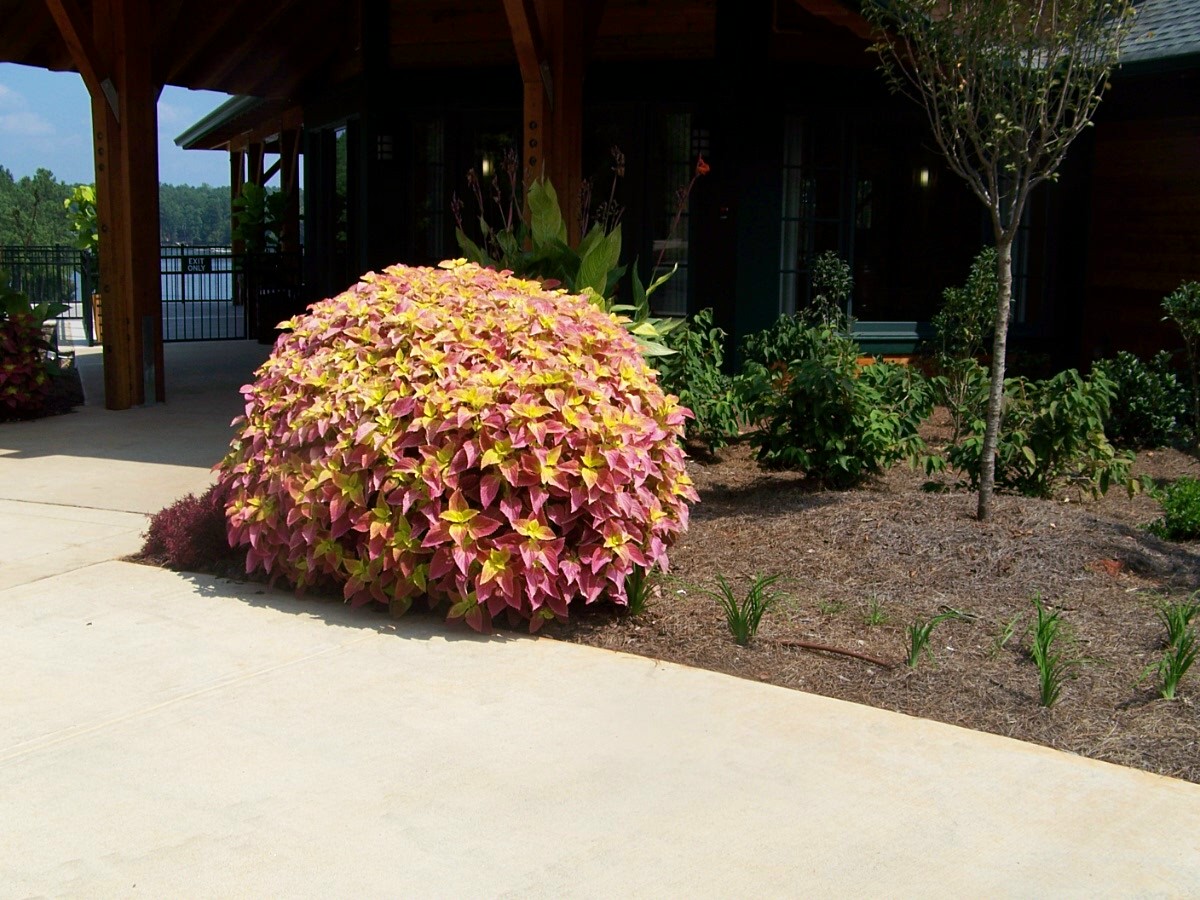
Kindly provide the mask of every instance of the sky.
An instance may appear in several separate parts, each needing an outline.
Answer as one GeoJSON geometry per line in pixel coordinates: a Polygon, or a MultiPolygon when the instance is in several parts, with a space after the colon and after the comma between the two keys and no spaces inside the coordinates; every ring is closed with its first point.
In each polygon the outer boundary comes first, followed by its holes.
{"type": "MultiPolygon", "coordinates": [[[[76,73],[59,73],[13,64],[0,64],[0,165],[8,168],[17,179],[32,174],[39,168],[47,168],[61,181],[69,183],[94,183],[90,99],[82,78],[76,73]]],[[[205,91],[191,91],[167,85],[158,103],[159,149],[159,177],[160,183],[225,186],[229,184],[229,159],[226,151],[182,150],[176,146],[173,139],[228,98],[227,94],[205,91]]]]}

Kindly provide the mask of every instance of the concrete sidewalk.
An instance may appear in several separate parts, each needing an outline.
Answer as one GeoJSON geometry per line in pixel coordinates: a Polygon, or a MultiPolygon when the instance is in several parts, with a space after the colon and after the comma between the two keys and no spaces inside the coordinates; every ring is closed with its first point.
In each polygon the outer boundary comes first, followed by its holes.
{"type": "Polygon", "coordinates": [[[0,432],[0,897],[51,896],[514,896],[758,897],[763,896],[1200,896],[1200,787],[962,729],[701,671],[542,639],[472,636],[417,618],[398,621],[247,584],[180,575],[114,560],[138,545],[145,513],[206,484],[239,403],[234,393],[262,348],[226,344],[222,378],[202,378],[212,390],[179,390],[169,406],[114,414],[95,410],[0,432]],[[68,465],[81,488],[53,474],[68,465]]]}

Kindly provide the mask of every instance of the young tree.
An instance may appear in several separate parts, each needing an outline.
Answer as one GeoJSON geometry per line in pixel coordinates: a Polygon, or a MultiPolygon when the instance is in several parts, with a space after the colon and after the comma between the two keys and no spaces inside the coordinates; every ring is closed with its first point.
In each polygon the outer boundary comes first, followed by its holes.
{"type": "Polygon", "coordinates": [[[925,107],[935,140],[952,171],[965,181],[989,212],[993,230],[999,286],[995,318],[991,375],[978,503],[978,518],[988,519],[994,489],[996,448],[1001,421],[1012,276],[1012,248],[1030,192],[1044,181],[1053,179],[1072,141],[1090,124],[1133,17],[1132,0],[865,0],[864,11],[881,36],[875,48],[891,86],[925,107]]]}

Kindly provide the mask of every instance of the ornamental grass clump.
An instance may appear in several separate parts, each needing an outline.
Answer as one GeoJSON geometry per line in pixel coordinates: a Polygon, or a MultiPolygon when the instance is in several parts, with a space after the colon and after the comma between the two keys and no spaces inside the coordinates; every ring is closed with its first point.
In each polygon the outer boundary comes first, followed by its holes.
{"type": "Polygon", "coordinates": [[[579,298],[458,260],[434,269],[392,266],[292,320],[253,384],[243,387],[247,410],[228,457],[217,467],[231,494],[227,510],[230,541],[247,547],[247,571],[261,570],[297,586],[338,585],[351,603],[377,602],[404,612],[418,596],[482,631],[499,615],[528,620],[533,631],[549,618],[566,618],[571,600],[627,602],[626,579],[638,568],[666,568],[668,549],[688,522],[688,502],[696,499],[678,439],[688,412],[661,391],[632,338],[614,318],[579,298]]]}

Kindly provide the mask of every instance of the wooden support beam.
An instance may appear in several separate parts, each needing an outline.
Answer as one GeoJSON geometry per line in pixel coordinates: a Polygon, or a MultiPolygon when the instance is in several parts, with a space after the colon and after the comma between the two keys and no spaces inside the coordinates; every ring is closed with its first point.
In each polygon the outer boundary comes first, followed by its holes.
{"type": "Polygon", "coordinates": [[[549,55],[549,65],[554,92],[551,101],[549,155],[546,166],[546,174],[558,193],[559,203],[568,228],[568,240],[573,243],[578,241],[581,235],[582,139],[582,117],[584,60],[582,11],[577,0],[540,0],[539,8],[549,55]]]}
{"type": "MultiPolygon", "coordinates": [[[[246,178],[245,153],[241,150],[230,149],[230,220],[232,225],[235,221],[234,203],[239,199],[246,178]]],[[[245,251],[244,242],[236,237],[231,240],[233,255],[239,255],[245,251]]]]}
{"type": "Polygon", "coordinates": [[[253,141],[248,144],[246,152],[247,166],[246,178],[248,182],[261,186],[263,184],[264,146],[261,141],[253,141]]]}
{"type": "Polygon", "coordinates": [[[573,0],[503,0],[523,81],[523,171],[526,187],[535,179],[546,176],[555,187],[567,226],[569,241],[574,242],[580,238],[580,191],[582,180],[582,89],[585,60],[584,16],[579,4],[573,0]]]}
{"type": "Polygon", "coordinates": [[[527,83],[540,81],[542,77],[541,68],[543,62],[547,57],[541,31],[535,0],[504,0],[504,6],[523,80],[527,83]]]}
{"type": "Polygon", "coordinates": [[[282,224],[280,238],[281,249],[285,252],[297,252],[300,248],[300,214],[299,165],[301,128],[285,128],[279,134],[280,154],[280,190],[284,192],[287,199],[282,224]]]}
{"type": "Polygon", "coordinates": [[[48,11],[55,22],[74,63],[92,96],[105,96],[116,113],[115,97],[108,97],[109,91],[105,90],[104,82],[109,80],[109,60],[101,56],[93,40],[92,27],[75,0],[45,0],[48,11]]]}

